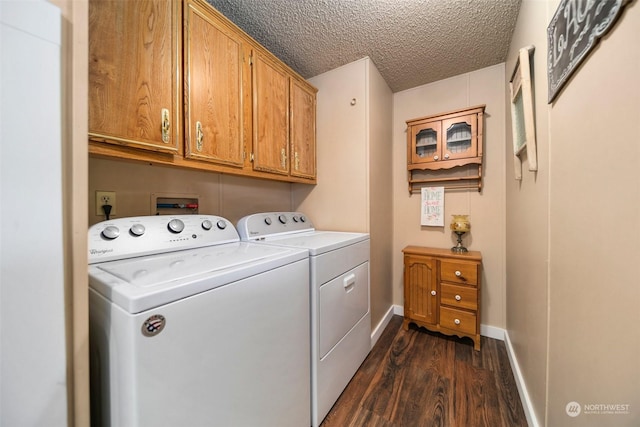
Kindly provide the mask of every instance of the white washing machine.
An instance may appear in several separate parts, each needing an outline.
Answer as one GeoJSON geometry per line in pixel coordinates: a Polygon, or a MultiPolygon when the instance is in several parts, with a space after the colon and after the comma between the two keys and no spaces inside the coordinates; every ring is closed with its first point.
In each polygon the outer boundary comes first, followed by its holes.
{"type": "Polygon", "coordinates": [[[311,340],[311,426],[318,427],[370,351],[371,337],[369,290],[369,272],[370,240],[368,234],[316,230],[311,222],[304,214],[296,212],[257,213],[243,218],[236,224],[242,240],[257,243],[308,250],[310,262],[311,340]]]}
{"type": "Polygon", "coordinates": [[[92,424],[107,426],[163,426],[304,427],[309,425],[310,398],[309,263],[307,250],[242,243],[234,226],[224,218],[207,215],[127,217],[93,225],[89,231],[89,266],[92,424]]]}

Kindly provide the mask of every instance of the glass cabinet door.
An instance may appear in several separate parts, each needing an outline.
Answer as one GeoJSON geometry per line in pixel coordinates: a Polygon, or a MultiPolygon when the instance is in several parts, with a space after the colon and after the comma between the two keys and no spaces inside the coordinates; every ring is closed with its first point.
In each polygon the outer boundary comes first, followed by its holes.
{"type": "Polygon", "coordinates": [[[442,127],[445,134],[445,143],[443,149],[443,160],[472,157],[477,155],[477,149],[474,136],[477,135],[476,115],[470,115],[442,121],[442,127]]]}
{"type": "Polygon", "coordinates": [[[412,163],[424,163],[437,161],[440,159],[441,135],[441,123],[438,121],[412,127],[412,141],[414,142],[411,154],[412,163]]]}

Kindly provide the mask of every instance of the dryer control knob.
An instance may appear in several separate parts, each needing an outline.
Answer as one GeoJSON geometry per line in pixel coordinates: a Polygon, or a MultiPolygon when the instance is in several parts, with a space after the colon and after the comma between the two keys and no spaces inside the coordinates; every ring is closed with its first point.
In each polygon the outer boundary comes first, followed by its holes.
{"type": "Polygon", "coordinates": [[[101,233],[104,238],[111,240],[115,239],[119,236],[120,232],[117,226],[107,226],[101,233]]]}
{"type": "Polygon", "coordinates": [[[294,222],[297,222],[295,223],[299,222],[299,219],[297,215],[294,215],[292,218],[294,222]]]}
{"type": "Polygon", "coordinates": [[[211,229],[213,225],[211,221],[209,220],[204,220],[201,225],[204,230],[208,230],[207,231],[211,229]]]}
{"type": "Polygon", "coordinates": [[[138,237],[143,235],[144,234],[146,229],[145,228],[143,225],[138,223],[139,224],[134,224],[130,229],[130,233],[134,236],[138,237]]]}
{"type": "Polygon", "coordinates": [[[272,221],[270,217],[266,217],[264,220],[265,224],[267,225],[271,225],[272,223],[272,221]]]}
{"type": "Polygon", "coordinates": [[[219,220],[216,225],[219,229],[223,230],[227,227],[227,223],[223,220],[219,220]]]}
{"type": "Polygon", "coordinates": [[[287,220],[286,216],[283,214],[282,214],[278,216],[278,219],[281,224],[286,224],[287,220]]]}
{"type": "Polygon", "coordinates": [[[170,220],[167,226],[169,230],[173,233],[178,233],[182,232],[184,228],[184,224],[181,220],[177,219],[173,219],[171,220],[170,220]]]}
{"type": "Polygon", "coordinates": [[[306,222],[306,218],[302,215],[300,216],[300,220],[302,223],[306,222]]]}

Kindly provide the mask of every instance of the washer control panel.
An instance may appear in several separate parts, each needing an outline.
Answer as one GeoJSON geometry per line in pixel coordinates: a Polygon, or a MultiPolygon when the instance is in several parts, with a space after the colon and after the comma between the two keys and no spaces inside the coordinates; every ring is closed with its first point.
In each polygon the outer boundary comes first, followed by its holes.
{"type": "Polygon", "coordinates": [[[150,216],[119,218],[101,222],[94,225],[89,228],[88,238],[89,264],[165,252],[215,245],[232,242],[239,242],[239,235],[231,222],[222,217],[211,215],[178,215],[174,216],[150,216]]]}
{"type": "Polygon", "coordinates": [[[269,212],[249,215],[242,218],[237,225],[238,232],[242,240],[260,240],[269,236],[310,231],[315,231],[314,226],[307,216],[299,212],[269,212]]]}

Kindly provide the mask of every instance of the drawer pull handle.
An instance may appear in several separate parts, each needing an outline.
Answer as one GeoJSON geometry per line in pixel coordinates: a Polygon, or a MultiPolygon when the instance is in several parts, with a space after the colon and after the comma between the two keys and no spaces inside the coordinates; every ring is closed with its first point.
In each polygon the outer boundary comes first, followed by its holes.
{"type": "Polygon", "coordinates": [[[455,319],[454,322],[456,325],[460,325],[461,321],[459,319],[455,319]]]}
{"type": "Polygon", "coordinates": [[[435,296],[436,295],[436,291],[434,290],[432,290],[431,293],[432,296],[435,296]]]}
{"type": "Polygon", "coordinates": [[[458,277],[461,277],[462,275],[461,271],[457,271],[459,270],[455,271],[455,275],[458,277]]]}
{"type": "Polygon", "coordinates": [[[460,301],[461,300],[461,296],[459,295],[455,295],[455,297],[456,301],[460,301]]]}
{"type": "Polygon", "coordinates": [[[346,292],[348,293],[352,291],[355,286],[356,282],[356,275],[352,273],[344,278],[343,281],[343,286],[346,292]]]}

